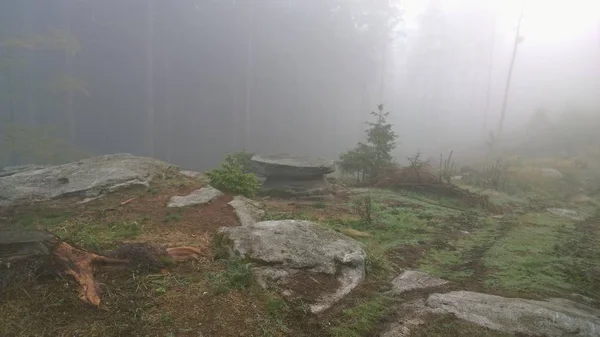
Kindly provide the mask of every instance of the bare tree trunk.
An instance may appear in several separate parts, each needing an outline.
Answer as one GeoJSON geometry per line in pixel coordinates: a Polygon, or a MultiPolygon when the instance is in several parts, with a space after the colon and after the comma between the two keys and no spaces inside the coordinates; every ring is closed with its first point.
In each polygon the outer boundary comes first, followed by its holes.
{"type": "MultiPolygon", "coordinates": [[[[26,51],[26,64],[24,68],[25,73],[23,77],[25,78],[24,84],[27,116],[27,122],[31,125],[36,125],[38,120],[38,115],[37,98],[34,92],[33,79],[33,72],[32,68],[34,61],[33,55],[31,51],[26,51]]],[[[33,34],[31,13],[31,4],[30,0],[21,0],[21,6],[23,25],[23,29],[25,33],[25,36],[30,36],[33,34]]]]}
{"type": "MultiPolygon", "coordinates": [[[[76,125],[73,105],[74,99],[74,95],[73,88],[67,88],[67,91],[65,92],[65,96],[66,103],[65,110],[67,121],[68,135],[70,143],[74,145],[75,139],[75,131],[76,125]]],[[[65,52],[65,67],[67,76],[71,77],[72,71],[72,55],[67,49],[65,52]]]]}
{"type": "Polygon", "coordinates": [[[254,21],[253,5],[249,2],[249,25],[247,33],[246,70],[245,85],[244,111],[242,121],[242,135],[243,133],[242,142],[244,144],[248,144],[248,134],[249,120],[252,109],[252,96],[253,74],[253,49],[254,39],[253,35],[254,21]]]}
{"type": "Polygon", "coordinates": [[[165,97],[164,104],[166,119],[167,128],[166,132],[167,134],[166,139],[165,154],[165,158],[167,162],[171,162],[172,158],[173,140],[173,122],[174,118],[173,114],[172,97],[172,91],[171,68],[171,62],[169,50],[168,46],[165,51],[164,61],[165,91],[165,97]]]}
{"type": "Polygon", "coordinates": [[[522,8],[518,21],[517,27],[514,40],[513,49],[506,82],[502,107],[500,121],[499,123],[497,139],[500,139],[503,129],[506,111],[512,76],[513,71],[519,45],[521,41],[520,31],[524,13],[524,8],[522,8]]]}
{"type": "Polygon", "coordinates": [[[495,46],[496,24],[496,17],[494,13],[494,18],[492,24],[493,25],[492,32],[491,41],[491,45],[488,64],[486,92],[484,111],[483,126],[483,133],[485,137],[487,130],[487,126],[490,107],[491,95],[491,88],[493,69],[493,58],[495,46]]]}
{"type": "Polygon", "coordinates": [[[154,34],[154,0],[149,0],[148,2],[146,24],[146,100],[145,104],[146,108],[146,129],[145,131],[146,135],[145,139],[147,148],[147,155],[154,156],[155,149],[154,148],[154,108],[154,56],[153,54],[154,50],[153,46],[154,34]]]}

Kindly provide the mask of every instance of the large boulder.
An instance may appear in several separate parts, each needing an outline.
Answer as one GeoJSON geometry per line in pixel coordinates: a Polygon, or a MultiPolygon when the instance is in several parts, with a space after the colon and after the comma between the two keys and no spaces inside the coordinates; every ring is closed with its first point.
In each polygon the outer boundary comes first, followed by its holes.
{"type": "Polygon", "coordinates": [[[350,292],[363,281],[365,274],[364,266],[366,255],[360,243],[332,230],[308,221],[292,220],[264,221],[245,226],[220,228],[220,247],[232,255],[238,255],[253,262],[255,275],[260,285],[266,288],[273,287],[290,299],[301,299],[310,305],[310,310],[314,313],[323,312],[350,292]]]}
{"type": "Polygon", "coordinates": [[[518,333],[532,335],[543,335],[549,337],[569,336],[586,337],[593,337],[600,336],[600,310],[565,299],[550,299],[546,301],[539,301],[514,298],[507,298],[486,294],[464,291],[456,291],[443,294],[432,294],[427,300],[427,306],[432,309],[454,314],[459,318],[492,329],[509,333],[518,333]]]}
{"type": "Polygon", "coordinates": [[[307,178],[320,177],[335,171],[335,161],[317,158],[310,158],[306,157],[281,154],[282,155],[274,155],[266,156],[254,155],[251,159],[258,173],[267,177],[294,178],[307,178]]]}
{"type": "Polygon", "coordinates": [[[335,162],[332,160],[319,159],[287,155],[282,155],[262,156],[256,155],[252,157],[253,165],[257,174],[267,177],[262,184],[261,194],[278,197],[306,198],[319,197],[329,194],[330,190],[324,175],[335,172],[335,162]]]}
{"type": "Polygon", "coordinates": [[[76,162],[44,168],[30,168],[19,170],[12,174],[0,177],[0,206],[8,206],[22,202],[43,201],[64,196],[76,195],[89,198],[98,196],[103,193],[134,185],[148,185],[156,173],[169,168],[169,164],[152,158],[134,156],[129,154],[115,154],[95,157],[86,159],[76,162]]]}

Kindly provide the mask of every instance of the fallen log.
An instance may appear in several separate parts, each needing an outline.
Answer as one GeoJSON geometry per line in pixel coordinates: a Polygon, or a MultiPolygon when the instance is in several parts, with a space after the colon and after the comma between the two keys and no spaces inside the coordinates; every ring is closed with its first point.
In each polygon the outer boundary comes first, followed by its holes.
{"type": "Polygon", "coordinates": [[[130,268],[135,266],[143,260],[148,265],[152,263],[154,267],[162,265],[160,261],[161,255],[171,258],[175,261],[183,261],[197,259],[201,256],[200,251],[192,247],[183,247],[167,248],[155,246],[148,244],[129,244],[107,254],[113,256],[106,256],[75,247],[63,241],[58,237],[46,231],[35,230],[33,231],[0,231],[0,293],[12,283],[34,279],[43,273],[51,273],[59,275],[71,275],[79,285],[78,290],[80,299],[95,306],[99,306],[101,302],[99,285],[94,278],[94,273],[97,269],[106,267],[117,268],[130,268]]]}

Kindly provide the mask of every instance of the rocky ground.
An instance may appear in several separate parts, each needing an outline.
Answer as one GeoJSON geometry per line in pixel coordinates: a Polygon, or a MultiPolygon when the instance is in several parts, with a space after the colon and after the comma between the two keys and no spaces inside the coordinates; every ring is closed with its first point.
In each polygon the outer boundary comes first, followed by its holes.
{"type": "Polygon", "coordinates": [[[69,276],[39,275],[34,279],[5,285],[0,290],[0,336],[475,336],[600,336],[600,223],[597,200],[578,198],[568,201],[534,198],[486,191],[495,207],[488,209],[468,207],[455,200],[428,195],[372,189],[354,189],[338,185],[336,197],[323,201],[292,201],[269,198],[255,201],[214,191],[200,175],[182,173],[163,162],[126,156],[109,156],[72,164],[61,169],[35,167],[7,170],[0,178],[0,230],[47,229],[70,244],[102,254],[129,243],[148,243],[170,247],[189,246],[201,252],[194,261],[178,263],[165,258],[157,270],[99,270],[94,274],[102,287],[100,308],[84,303],[77,296],[77,284],[69,276]],[[374,212],[371,219],[362,218],[357,201],[370,198],[374,212]]]}

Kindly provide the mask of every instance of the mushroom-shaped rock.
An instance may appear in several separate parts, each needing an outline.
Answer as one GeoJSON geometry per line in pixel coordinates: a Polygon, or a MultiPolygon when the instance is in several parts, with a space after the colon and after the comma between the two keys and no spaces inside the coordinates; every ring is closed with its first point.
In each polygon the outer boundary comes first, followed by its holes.
{"type": "Polygon", "coordinates": [[[332,230],[308,221],[293,220],[265,221],[239,227],[225,227],[220,229],[218,242],[231,255],[238,255],[255,263],[255,276],[261,286],[278,288],[289,299],[301,299],[310,304],[310,308],[313,313],[318,313],[327,309],[350,292],[363,281],[365,274],[364,266],[366,255],[360,243],[332,230]]]}
{"type": "Polygon", "coordinates": [[[296,156],[284,154],[265,156],[256,155],[251,158],[253,164],[261,174],[270,177],[301,178],[308,178],[318,176],[322,176],[331,173],[335,171],[335,162],[332,160],[328,160],[320,158],[312,158],[301,156],[296,156]]]}
{"type": "Polygon", "coordinates": [[[328,194],[329,190],[325,175],[335,171],[335,162],[331,160],[288,155],[278,155],[264,156],[254,155],[252,159],[253,166],[258,174],[266,177],[261,192],[262,194],[283,197],[310,197],[328,194]]]}

